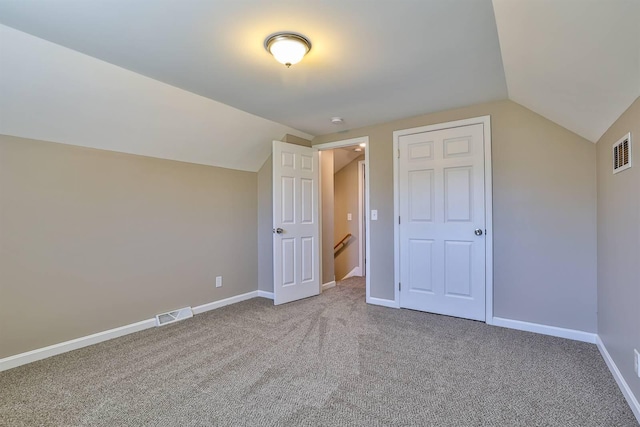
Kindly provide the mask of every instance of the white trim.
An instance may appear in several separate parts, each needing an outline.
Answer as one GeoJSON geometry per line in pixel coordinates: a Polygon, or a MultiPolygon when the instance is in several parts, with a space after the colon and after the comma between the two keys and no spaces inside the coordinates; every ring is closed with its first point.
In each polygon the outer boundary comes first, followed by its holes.
{"type": "MultiPolygon", "coordinates": [[[[323,286],[322,282],[323,278],[323,259],[324,255],[323,250],[324,245],[323,244],[324,235],[323,224],[323,196],[322,191],[323,187],[322,178],[323,173],[322,172],[322,154],[318,149],[318,166],[319,170],[318,177],[318,217],[319,237],[318,242],[319,264],[319,278],[318,282],[319,290],[318,294],[321,294],[323,290],[323,286]]],[[[335,280],[335,274],[334,277],[335,280]]]]}
{"type": "Polygon", "coordinates": [[[371,228],[370,223],[370,179],[371,171],[370,166],[369,143],[369,138],[366,136],[365,159],[365,200],[364,204],[365,214],[365,272],[366,294],[365,299],[368,303],[371,298],[371,290],[370,281],[371,276],[370,267],[371,263],[370,232],[371,228]]]}
{"type": "Polygon", "coordinates": [[[360,277],[364,271],[365,261],[365,257],[363,243],[366,231],[365,226],[365,221],[363,220],[364,206],[364,201],[365,197],[363,193],[364,183],[363,175],[365,177],[365,161],[358,161],[358,232],[358,248],[359,250],[358,259],[360,271],[360,277]]]}
{"type": "Polygon", "coordinates": [[[325,291],[336,286],[336,282],[334,279],[333,281],[322,284],[322,291],[325,291]]]}
{"type": "Polygon", "coordinates": [[[397,302],[393,300],[384,299],[367,296],[366,301],[368,304],[375,305],[392,308],[399,308],[399,306],[397,302]]]}
{"type": "Polygon", "coordinates": [[[358,137],[349,139],[319,144],[312,145],[312,148],[315,148],[321,151],[334,149],[335,148],[339,148],[358,145],[362,143],[368,144],[364,148],[368,148],[369,139],[367,135],[362,137],[358,137]]]}
{"type": "Polygon", "coordinates": [[[394,208],[393,224],[394,230],[394,286],[394,302],[396,307],[400,307],[399,301],[400,272],[400,233],[398,220],[394,219],[399,217],[400,209],[400,200],[399,195],[400,191],[399,184],[399,157],[397,153],[399,152],[399,140],[400,134],[395,131],[393,133],[393,150],[392,154],[393,158],[393,186],[394,208]]]}
{"type": "MultiPolygon", "coordinates": [[[[0,359],[0,372],[6,370],[67,352],[137,332],[154,327],[156,327],[156,318],[149,319],[82,337],[34,350],[0,359]]],[[[193,313],[198,314],[228,305],[257,297],[261,297],[273,299],[273,293],[262,291],[253,291],[247,293],[202,305],[193,308],[193,313]]]]}
{"type": "Polygon", "coordinates": [[[485,322],[491,326],[493,323],[493,221],[492,172],[492,154],[491,125],[490,116],[483,116],[485,167],[485,240],[485,322]]]}
{"type": "Polygon", "coordinates": [[[633,393],[620,372],[601,339],[598,335],[596,338],[596,344],[609,369],[618,385],[621,391],[639,423],[640,423],[640,404],[633,393]]]}
{"type": "Polygon", "coordinates": [[[208,311],[223,307],[228,305],[233,304],[260,296],[260,292],[265,292],[263,291],[253,291],[246,293],[224,299],[209,303],[194,307],[192,312],[197,315],[208,311]]]}
{"type": "Polygon", "coordinates": [[[399,160],[397,155],[400,136],[478,124],[482,124],[484,133],[484,149],[485,217],[485,323],[494,325],[493,308],[493,226],[492,203],[492,189],[491,126],[490,115],[478,117],[395,131],[393,133],[393,163],[394,213],[394,300],[399,308],[399,292],[398,285],[400,281],[399,225],[396,219],[399,215],[400,206],[399,201],[399,160]]]}
{"type": "Polygon", "coordinates": [[[0,371],[6,370],[43,359],[63,353],[78,349],[122,336],[157,326],[156,325],[156,320],[153,318],[86,336],[41,348],[0,359],[0,371]]]}
{"type": "MultiPolygon", "coordinates": [[[[358,145],[364,143],[365,163],[364,162],[366,172],[365,179],[365,254],[365,259],[370,260],[370,177],[370,170],[369,139],[368,135],[354,138],[332,142],[313,145],[312,146],[320,151],[349,146],[358,145]]],[[[368,303],[371,298],[370,279],[370,269],[371,261],[365,263],[366,300],[368,303]]]]}
{"type": "Polygon", "coordinates": [[[585,342],[595,344],[596,342],[597,334],[583,331],[552,326],[528,322],[497,317],[494,317],[492,325],[512,329],[530,332],[585,342]]]}
{"type": "Polygon", "coordinates": [[[344,280],[349,278],[352,277],[357,277],[355,276],[361,277],[362,275],[361,271],[360,266],[356,266],[341,279],[339,280],[344,280]]]}
{"type": "Polygon", "coordinates": [[[273,292],[258,290],[257,293],[257,297],[260,297],[269,299],[273,300],[274,296],[273,292]]]}

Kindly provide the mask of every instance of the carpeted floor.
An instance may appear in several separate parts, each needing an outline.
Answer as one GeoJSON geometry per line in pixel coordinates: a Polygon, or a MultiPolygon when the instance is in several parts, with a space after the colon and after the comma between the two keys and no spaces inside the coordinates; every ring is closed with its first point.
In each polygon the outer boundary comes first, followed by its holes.
{"type": "Polygon", "coordinates": [[[365,305],[363,280],[354,277],[314,298],[275,307],[270,300],[257,298],[220,309],[172,325],[151,329],[0,373],[0,426],[377,426],[638,426],[595,345],[488,326],[482,323],[417,312],[365,305]]]}

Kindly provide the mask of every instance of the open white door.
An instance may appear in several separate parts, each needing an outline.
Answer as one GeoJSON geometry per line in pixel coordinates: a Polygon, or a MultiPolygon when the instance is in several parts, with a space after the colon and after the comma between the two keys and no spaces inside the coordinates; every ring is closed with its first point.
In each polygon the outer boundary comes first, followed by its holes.
{"type": "Polygon", "coordinates": [[[318,194],[319,184],[319,170],[318,151],[313,148],[290,144],[279,141],[273,141],[273,209],[274,301],[276,305],[293,301],[319,294],[320,286],[319,268],[320,264],[320,238],[318,194]]]}

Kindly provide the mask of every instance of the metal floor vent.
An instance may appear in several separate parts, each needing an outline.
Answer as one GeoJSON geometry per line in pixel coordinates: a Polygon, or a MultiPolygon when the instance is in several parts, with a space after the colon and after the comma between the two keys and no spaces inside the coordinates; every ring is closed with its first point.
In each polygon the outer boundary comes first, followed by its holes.
{"type": "Polygon", "coordinates": [[[632,157],[631,150],[631,134],[629,133],[613,145],[613,172],[614,174],[622,171],[631,167],[631,161],[632,157]]]}
{"type": "Polygon", "coordinates": [[[160,326],[179,321],[184,319],[193,317],[193,312],[191,307],[186,307],[181,309],[169,312],[156,315],[156,326],[160,326]]]}

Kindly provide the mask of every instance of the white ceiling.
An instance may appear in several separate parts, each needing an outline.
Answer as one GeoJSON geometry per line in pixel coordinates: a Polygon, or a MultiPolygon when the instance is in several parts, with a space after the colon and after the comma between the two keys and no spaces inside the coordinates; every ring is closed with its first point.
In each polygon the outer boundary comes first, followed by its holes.
{"type": "Polygon", "coordinates": [[[321,2],[242,0],[40,0],[18,1],[0,0],[0,24],[6,25],[0,38],[0,132],[42,139],[254,171],[267,156],[271,140],[289,132],[303,137],[345,130],[395,119],[490,101],[509,98],[594,142],[640,94],[640,0],[325,0],[321,2]],[[264,37],[281,30],[298,31],[310,38],[314,47],[301,63],[288,69],[275,61],[263,48],[264,37]],[[345,124],[336,126],[328,119],[342,115],[345,124]],[[46,43],[13,28],[57,44],[46,43]]]}
{"type": "Polygon", "coordinates": [[[0,23],[161,81],[313,135],[328,133],[440,110],[506,98],[507,92],[491,0],[371,0],[275,1],[253,0],[30,0],[26,1],[0,1],[0,23]],[[300,63],[288,69],[274,60],[264,49],[263,42],[269,34],[285,30],[297,31],[307,36],[313,44],[310,54],[300,63]],[[344,116],[345,124],[337,127],[329,122],[332,116],[344,116]]]}
{"type": "Polygon", "coordinates": [[[256,172],[271,153],[271,141],[282,138],[287,132],[306,139],[311,136],[291,128],[141,75],[7,27],[0,25],[0,134],[4,134],[68,144],[256,172]]]}

